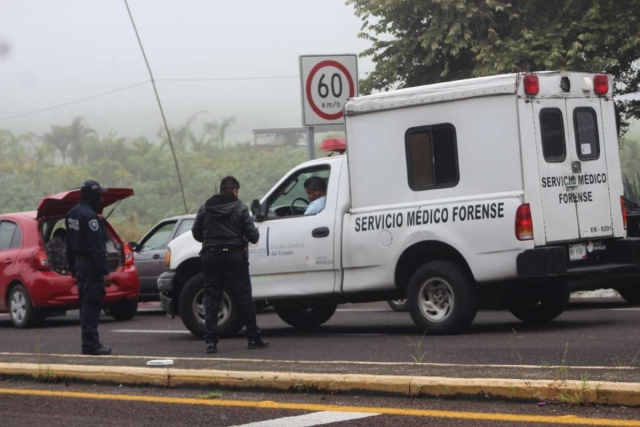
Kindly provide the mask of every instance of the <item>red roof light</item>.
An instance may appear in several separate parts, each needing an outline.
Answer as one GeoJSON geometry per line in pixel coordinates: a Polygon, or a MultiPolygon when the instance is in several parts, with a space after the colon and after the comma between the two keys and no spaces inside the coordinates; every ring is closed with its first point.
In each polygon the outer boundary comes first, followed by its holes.
{"type": "Polygon", "coordinates": [[[608,81],[608,76],[606,75],[595,75],[594,78],[594,92],[598,95],[605,95],[607,94],[609,90],[608,81]]]}
{"type": "Polygon", "coordinates": [[[526,95],[537,95],[539,92],[539,79],[537,75],[531,74],[526,74],[524,77],[524,87],[526,95]]]}
{"type": "Polygon", "coordinates": [[[321,151],[330,152],[336,151],[342,153],[346,151],[346,142],[344,138],[330,138],[323,141],[320,148],[321,151]]]}

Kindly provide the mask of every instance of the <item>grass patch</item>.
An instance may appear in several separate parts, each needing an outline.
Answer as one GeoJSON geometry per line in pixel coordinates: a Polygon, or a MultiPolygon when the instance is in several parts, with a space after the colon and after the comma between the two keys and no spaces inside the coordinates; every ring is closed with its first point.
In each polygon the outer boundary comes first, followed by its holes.
{"type": "Polygon", "coordinates": [[[210,400],[221,399],[223,394],[219,391],[210,391],[209,393],[200,395],[199,398],[205,400],[210,400]]]}

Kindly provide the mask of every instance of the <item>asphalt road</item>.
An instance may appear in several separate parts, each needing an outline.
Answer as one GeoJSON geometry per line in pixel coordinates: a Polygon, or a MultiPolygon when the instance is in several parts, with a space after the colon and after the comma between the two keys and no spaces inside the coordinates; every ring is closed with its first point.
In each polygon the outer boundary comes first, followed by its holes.
{"type": "MultiPolygon", "coordinates": [[[[411,362],[422,353],[424,362],[482,364],[507,364],[560,365],[564,359],[566,365],[597,366],[640,366],[640,307],[630,307],[620,299],[579,300],[556,321],[542,325],[523,324],[506,311],[480,311],[469,333],[453,336],[422,336],[415,328],[408,313],[393,313],[385,303],[343,305],[327,324],[312,332],[299,332],[282,322],[274,312],[258,314],[258,322],[271,345],[270,349],[250,351],[246,350],[246,339],[241,336],[221,341],[217,358],[258,358],[275,360],[411,362]],[[420,352],[415,344],[422,340],[420,352]]],[[[130,321],[117,322],[104,315],[99,329],[103,343],[112,346],[115,354],[173,357],[204,357],[205,344],[187,332],[180,319],[169,319],[155,306],[146,305],[138,315],[130,321]]],[[[0,315],[0,352],[11,352],[71,354],[80,351],[80,331],[77,310],[64,317],[48,319],[42,328],[26,330],[15,329],[6,314],[0,315]]]]}
{"type": "Polygon", "coordinates": [[[551,404],[540,406],[535,403],[518,404],[512,403],[396,398],[349,395],[328,395],[217,391],[203,390],[182,390],[132,387],[98,386],[64,383],[44,384],[27,381],[0,381],[0,422],[3,426],[22,427],[41,425],[52,427],[119,426],[153,427],[198,426],[243,426],[263,422],[257,426],[288,427],[321,425],[346,427],[419,426],[476,426],[585,425],[619,425],[640,426],[640,409],[635,408],[590,406],[586,407],[551,404]],[[35,392],[53,392],[49,396],[13,394],[35,392]],[[262,405],[278,406],[274,409],[262,407],[262,405]],[[408,410],[402,415],[397,414],[402,410],[408,410]]]}

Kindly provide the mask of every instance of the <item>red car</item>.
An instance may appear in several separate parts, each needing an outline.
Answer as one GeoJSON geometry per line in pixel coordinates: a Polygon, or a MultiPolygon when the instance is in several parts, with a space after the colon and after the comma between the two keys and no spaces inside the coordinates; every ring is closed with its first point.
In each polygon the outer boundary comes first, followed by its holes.
{"type": "MultiPolygon", "coordinates": [[[[41,200],[36,211],[0,215],[0,312],[8,312],[15,327],[25,328],[37,325],[47,316],[66,315],[66,310],[79,309],[78,287],[75,281],[64,267],[54,265],[49,261],[52,257],[51,246],[46,244],[51,240],[55,230],[64,228],[64,219],[69,210],[79,202],[81,190],[74,190],[47,197],[41,200]]],[[[133,252],[130,246],[121,240],[108,221],[106,225],[108,262],[114,284],[106,289],[105,311],[118,320],[126,320],[132,318],[137,310],[139,290],[139,280],[137,271],[134,265],[133,252]]],[[[107,191],[102,200],[102,208],[133,195],[133,190],[113,188],[107,191]]],[[[66,265],[66,254],[63,263],[66,265]]]]}

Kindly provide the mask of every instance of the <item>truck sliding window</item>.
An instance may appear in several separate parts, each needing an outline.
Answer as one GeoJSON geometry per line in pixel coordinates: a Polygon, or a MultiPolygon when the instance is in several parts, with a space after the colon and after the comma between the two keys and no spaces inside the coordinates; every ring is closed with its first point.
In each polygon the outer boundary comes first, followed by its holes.
{"type": "Polygon", "coordinates": [[[418,127],[409,129],[405,135],[405,143],[408,172],[408,182],[411,189],[417,191],[456,186],[459,181],[459,170],[458,166],[456,134],[454,126],[450,124],[441,124],[437,125],[418,127]]]}
{"type": "Polygon", "coordinates": [[[592,108],[584,107],[574,109],[574,126],[576,138],[576,144],[577,154],[580,160],[584,161],[589,160],[595,160],[599,158],[600,151],[597,118],[596,112],[592,108]]]}
{"type": "Polygon", "coordinates": [[[542,147],[544,157],[546,162],[551,163],[560,163],[565,161],[566,157],[566,148],[564,124],[562,110],[555,108],[545,108],[540,111],[540,120],[542,147]]]}

